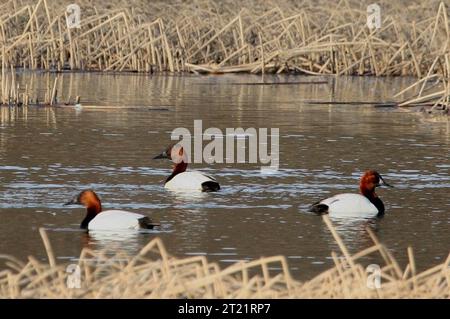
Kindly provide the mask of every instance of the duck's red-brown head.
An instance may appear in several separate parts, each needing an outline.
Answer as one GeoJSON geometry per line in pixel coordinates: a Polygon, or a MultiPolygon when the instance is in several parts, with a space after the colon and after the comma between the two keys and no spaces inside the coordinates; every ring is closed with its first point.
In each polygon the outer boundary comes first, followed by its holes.
{"type": "Polygon", "coordinates": [[[97,195],[93,190],[88,189],[81,192],[64,205],[82,205],[86,207],[87,213],[85,218],[81,224],[81,228],[87,228],[88,223],[98,214],[102,211],[101,201],[97,195]]]}
{"type": "Polygon", "coordinates": [[[180,143],[176,143],[170,145],[167,149],[160,154],[154,157],[153,159],[168,159],[172,160],[174,164],[172,173],[165,182],[167,182],[171,179],[176,175],[185,171],[188,165],[188,158],[186,153],[183,147],[180,143]]]}
{"type": "Polygon", "coordinates": [[[370,199],[372,198],[376,198],[377,196],[375,192],[375,188],[381,186],[385,186],[392,187],[392,186],[385,182],[381,175],[376,171],[372,170],[367,170],[361,178],[360,183],[360,193],[370,199]]]}
{"type": "Polygon", "coordinates": [[[188,160],[187,155],[183,147],[180,143],[177,142],[168,146],[162,153],[154,157],[153,159],[167,159],[171,160],[176,164],[183,162],[187,164],[188,160]]]}

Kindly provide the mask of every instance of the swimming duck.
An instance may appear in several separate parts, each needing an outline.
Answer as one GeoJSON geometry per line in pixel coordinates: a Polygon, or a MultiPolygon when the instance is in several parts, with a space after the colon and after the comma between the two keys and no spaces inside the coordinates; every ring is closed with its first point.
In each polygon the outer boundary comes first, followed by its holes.
{"type": "Polygon", "coordinates": [[[176,143],[176,144],[171,145],[163,152],[152,159],[170,159],[175,163],[172,174],[166,179],[164,186],[165,188],[173,190],[192,190],[206,192],[214,192],[220,190],[220,186],[216,179],[203,173],[196,171],[185,172],[188,165],[186,153],[181,145],[176,143]]]}
{"type": "Polygon", "coordinates": [[[114,230],[137,229],[151,229],[155,226],[159,226],[159,223],[154,223],[146,216],[139,214],[118,210],[112,210],[102,211],[101,201],[97,195],[93,190],[84,190],[77,195],[71,200],[63,205],[82,205],[86,207],[87,211],[86,215],[79,228],[91,230],[114,230]]]}
{"type": "Polygon", "coordinates": [[[317,202],[310,207],[310,211],[319,214],[328,214],[333,217],[370,217],[381,216],[385,213],[385,208],[382,201],[375,192],[375,187],[384,186],[393,187],[384,181],[381,175],[376,171],[370,170],[365,172],[360,181],[360,194],[345,193],[336,195],[331,197],[317,202]]]}

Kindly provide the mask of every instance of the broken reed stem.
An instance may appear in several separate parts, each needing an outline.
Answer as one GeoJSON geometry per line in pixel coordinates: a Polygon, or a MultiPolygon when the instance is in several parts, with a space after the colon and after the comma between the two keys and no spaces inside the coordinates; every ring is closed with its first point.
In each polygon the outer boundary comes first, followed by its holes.
{"type": "Polygon", "coordinates": [[[55,77],[55,78],[53,87],[51,95],[50,104],[51,105],[57,104],[56,103],[56,91],[57,91],[56,89],[58,80],[58,76],[55,77]]]}
{"type": "Polygon", "coordinates": [[[42,240],[43,241],[48,258],[50,267],[56,267],[56,262],[51,245],[46,232],[44,228],[39,228],[39,232],[42,240]]]}
{"type": "Polygon", "coordinates": [[[335,228],[334,228],[328,215],[324,215],[322,216],[323,220],[332,234],[334,238],[345,257],[347,261],[352,268],[354,271],[355,269],[355,265],[353,260],[342,240],[338,234],[335,228]]]}

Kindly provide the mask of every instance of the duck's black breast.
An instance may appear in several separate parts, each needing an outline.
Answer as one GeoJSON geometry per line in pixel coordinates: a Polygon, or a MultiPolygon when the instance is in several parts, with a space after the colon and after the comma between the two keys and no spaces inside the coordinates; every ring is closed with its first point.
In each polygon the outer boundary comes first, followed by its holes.
{"type": "Polygon", "coordinates": [[[380,216],[384,215],[385,211],[385,209],[384,205],[382,201],[379,197],[376,197],[369,200],[375,205],[375,206],[378,210],[378,216],[380,216]]]}

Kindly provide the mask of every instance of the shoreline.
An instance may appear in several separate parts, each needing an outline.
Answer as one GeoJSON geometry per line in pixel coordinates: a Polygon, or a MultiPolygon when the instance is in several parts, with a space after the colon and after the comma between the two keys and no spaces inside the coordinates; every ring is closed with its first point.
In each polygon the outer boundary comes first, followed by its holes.
{"type": "MultiPolygon", "coordinates": [[[[433,112],[443,105],[447,113],[450,106],[450,52],[448,48],[450,33],[447,5],[443,1],[431,0],[399,4],[384,0],[377,3],[382,9],[379,25],[370,27],[367,18],[367,4],[350,0],[330,6],[327,2],[305,1],[300,7],[296,1],[284,0],[277,5],[250,0],[218,2],[214,0],[195,0],[191,4],[177,1],[148,3],[136,0],[133,5],[121,3],[116,7],[110,4],[100,8],[86,1],[80,1],[80,15],[76,27],[71,26],[65,12],[67,1],[50,2],[46,0],[30,1],[24,0],[19,7],[11,0],[0,6],[5,14],[0,15],[0,25],[3,31],[0,35],[0,52],[2,79],[11,68],[20,67],[31,70],[45,70],[49,72],[116,72],[128,74],[153,74],[158,71],[172,74],[260,74],[287,74],[341,76],[345,75],[364,76],[415,76],[418,82],[401,92],[407,92],[420,87],[420,92],[401,102],[401,106],[411,106],[424,101],[431,101],[433,112]],[[438,91],[431,96],[425,93],[430,89],[438,91]]],[[[9,98],[7,88],[2,82],[3,105],[9,98]]],[[[46,101],[52,104],[50,96],[46,101]]]]}
{"type": "MultiPolygon", "coordinates": [[[[2,91],[7,94],[0,99],[0,107],[38,107],[77,108],[88,107],[95,110],[95,105],[84,106],[81,102],[83,97],[77,96],[74,101],[70,96],[66,99],[59,97],[57,88],[60,77],[66,75],[83,75],[92,74],[96,76],[134,76],[151,78],[156,77],[196,77],[200,75],[186,72],[177,73],[165,72],[157,72],[150,74],[124,71],[120,72],[89,71],[77,70],[51,71],[43,69],[37,70],[32,70],[21,68],[16,68],[5,74],[6,81],[2,81],[2,91]],[[53,76],[55,81],[48,82],[44,100],[38,100],[37,93],[27,88],[33,88],[33,83],[26,84],[24,89],[17,82],[17,76],[30,75],[35,74],[53,76]]],[[[422,78],[393,96],[392,100],[386,101],[376,101],[372,102],[364,101],[303,101],[308,105],[370,105],[377,108],[381,107],[394,108],[419,115],[426,121],[439,122],[444,122],[450,118],[450,110],[447,96],[440,97],[438,91],[435,98],[416,102],[421,95],[412,98],[399,100],[396,96],[406,91],[414,88],[424,80],[422,78]]],[[[273,86],[296,85],[332,85],[333,81],[343,76],[332,75],[315,75],[295,74],[261,75],[254,74],[259,80],[224,83],[219,84],[221,85],[248,86],[273,86]],[[301,81],[273,81],[273,76],[294,78],[301,77],[301,81]],[[311,79],[306,82],[305,78],[311,79]]],[[[410,76],[389,76],[385,77],[350,75],[344,77],[371,78],[404,78],[410,76]]],[[[209,77],[233,75],[233,78],[239,78],[242,73],[238,74],[204,74],[199,76],[209,77]]],[[[209,85],[220,85],[213,82],[209,85]]],[[[154,108],[143,106],[150,110],[154,108]]],[[[97,106],[102,109],[106,106],[97,106]]]]}

